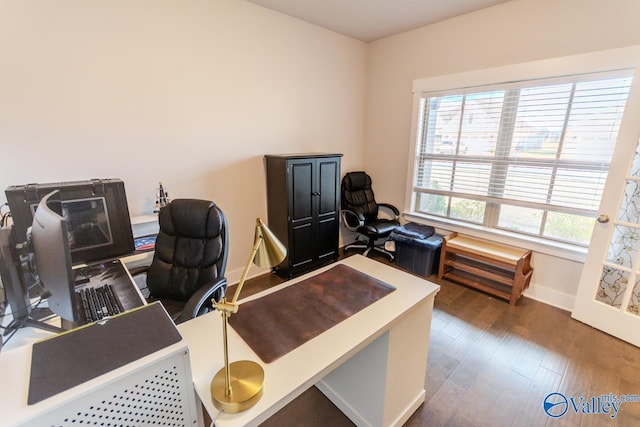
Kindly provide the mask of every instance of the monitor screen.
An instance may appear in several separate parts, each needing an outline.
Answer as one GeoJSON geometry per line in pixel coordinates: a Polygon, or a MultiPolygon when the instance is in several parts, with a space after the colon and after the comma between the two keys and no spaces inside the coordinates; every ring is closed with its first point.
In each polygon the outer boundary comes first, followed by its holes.
{"type": "MultiPolygon", "coordinates": [[[[68,233],[70,249],[72,252],[78,250],[99,247],[113,243],[113,237],[109,221],[106,199],[103,197],[95,197],[60,202],[62,216],[66,219],[68,226],[68,233]]],[[[33,217],[39,204],[31,204],[31,209],[33,217]]]]}
{"type": "Polygon", "coordinates": [[[68,223],[66,218],[53,210],[62,211],[59,201],[57,208],[52,198],[58,193],[57,189],[42,198],[35,212],[30,233],[29,240],[35,263],[35,269],[42,286],[48,294],[47,301],[50,310],[64,319],[74,322],[78,320],[78,314],[75,302],[74,281],[68,231],[68,223]],[[51,205],[48,204],[51,198],[51,205]]]}

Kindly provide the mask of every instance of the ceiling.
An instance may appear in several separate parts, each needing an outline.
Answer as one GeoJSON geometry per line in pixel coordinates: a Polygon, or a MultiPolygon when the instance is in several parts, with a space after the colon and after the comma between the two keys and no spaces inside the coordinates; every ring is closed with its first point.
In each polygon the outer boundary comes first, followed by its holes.
{"type": "Polygon", "coordinates": [[[337,32],[367,42],[372,41],[464,14],[505,2],[510,0],[247,0],[253,3],[337,32]]]}

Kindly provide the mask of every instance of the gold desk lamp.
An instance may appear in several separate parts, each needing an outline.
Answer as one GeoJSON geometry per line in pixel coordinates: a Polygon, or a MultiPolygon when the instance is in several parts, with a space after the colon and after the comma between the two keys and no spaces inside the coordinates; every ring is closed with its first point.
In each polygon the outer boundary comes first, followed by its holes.
{"type": "Polygon", "coordinates": [[[283,245],[258,217],[256,223],[254,245],[251,253],[236,289],[232,300],[228,302],[225,297],[219,302],[214,304],[215,308],[221,312],[223,318],[224,366],[214,377],[211,382],[211,390],[214,406],[225,413],[237,413],[252,407],[262,397],[264,378],[264,370],[258,363],[246,360],[228,363],[228,342],[227,333],[229,318],[238,311],[237,300],[245,281],[252,262],[260,267],[271,268],[281,263],[286,256],[287,251],[283,245]]]}

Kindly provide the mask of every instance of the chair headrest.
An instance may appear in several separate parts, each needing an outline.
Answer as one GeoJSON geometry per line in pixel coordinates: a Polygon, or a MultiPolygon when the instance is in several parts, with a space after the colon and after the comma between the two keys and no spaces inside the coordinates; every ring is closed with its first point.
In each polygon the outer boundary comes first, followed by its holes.
{"type": "Polygon", "coordinates": [[[177,234],[185,237],[207,239],[219,236],[224,226],[224,220],[221,211],[216,206],[214,202],[194,199],[173,199],[166,207],[162,208],[159,216],[161,229],[172,234],[177,234]]]}
{"type": "Polygon", "coordinates": [[[369,175],[362,171],[348,172],[343,179],[343,186],[345,190],[350,191],[358,191],[371,189],[372,183],[371,179],[369,175]]]}

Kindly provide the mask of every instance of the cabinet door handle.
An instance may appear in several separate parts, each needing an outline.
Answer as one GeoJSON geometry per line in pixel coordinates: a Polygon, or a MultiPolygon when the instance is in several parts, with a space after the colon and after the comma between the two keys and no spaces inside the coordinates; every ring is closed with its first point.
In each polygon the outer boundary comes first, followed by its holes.
{"type": "Polygon", "coordinates": [[[312,195],[315,196],[320,196],[320,193],[318,192],[313,192],[312,195]]]}

